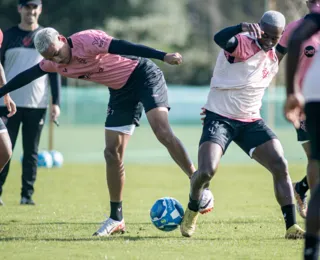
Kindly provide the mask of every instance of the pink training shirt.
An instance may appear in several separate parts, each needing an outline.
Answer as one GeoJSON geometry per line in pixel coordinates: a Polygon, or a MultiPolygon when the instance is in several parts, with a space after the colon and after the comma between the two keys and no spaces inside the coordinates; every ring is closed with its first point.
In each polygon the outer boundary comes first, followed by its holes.
{"type": "Polygon", "coordinates": [[[46,72],[56,72],[66,77],[73,78],[77,78],[105,85],[113,89],[119,89],[123,87],[138,64],[138,61],[123,57],[119,55],[109,54],[108,51],[110,44],[113,38],[102,31],[98,30],[85,30],[72,35],[70,37],[72,43],[68,43],[71,46],[72,56],[71,60],[69,64],[59,64],[45,59],[40,62],[40,68],[46,72]]]}
{"type": "MultiPolygon", "coordinates": [[[[320,43],[320,33],[316,33],[311,37],[303,43],[300,55],[298,71],[297,72],[297,81],[300,87],[302,87],[302,84],[307,71],[309,68],[313,60],[314,55],[318,51],[320,43]]],[[[293,31],[303,22],[304,18],[292,22],[287,25],[285,29],[284,33],[280,40],[279,44],[284,47],[287,48],[288,46],[288,42],[293,31]]]]}
{"type": "Polygon", "coordinates": [[[261,119],[260,111],[262,104],[262,100],[265,90],[269,85],[276,74],[278,70],[278,60],[274,48],[267,52],[263,51],[259,45],[257,40],[247,34],[237,34],[238,45],[232,54],[221,50],[218,56],[211,81],[211,86],[207,101],[205,108],[210,111],[231,119],[246,122],[252,122],[261,119]]]}

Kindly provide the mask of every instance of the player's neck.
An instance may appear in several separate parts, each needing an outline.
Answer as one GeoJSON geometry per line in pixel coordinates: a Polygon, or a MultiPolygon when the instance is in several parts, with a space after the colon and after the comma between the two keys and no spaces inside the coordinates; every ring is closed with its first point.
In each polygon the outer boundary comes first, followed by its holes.
{"type": "Polygon", "coordinates": [[[18,23],[18,27],[22,30],[27,31],[32,31],[36,30],[39,26],[39,24],[38,23],[30,24],[20,23],[19,25],[18,23]]]}

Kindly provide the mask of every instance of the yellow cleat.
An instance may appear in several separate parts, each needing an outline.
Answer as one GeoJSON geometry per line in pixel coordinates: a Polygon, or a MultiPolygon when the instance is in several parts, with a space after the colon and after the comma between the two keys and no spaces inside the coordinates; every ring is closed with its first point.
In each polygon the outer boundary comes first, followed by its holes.
{"type": "Polygon", "coordinates": [[[289,228],[286,232],[285,238],[288,239],[304,239],[305,235],[305,231],[296,224],[295,224],[289,228]]]}
{"type": "Polygon", "coordinates": [[[180,230],[182,235],[186,237],[191,237],[195,231],[196,227],[196,223],[199,215],[199,212],[195,212],[187,208],[184,215],[183,219],[181,223],[180,230]]]}
{"type": "Polygon", "coordinates": [[[297,183],[293,183],[293,186],[294,194],[297,204],[297,210],[301,217],[305,219],[306,218],[308,205],[307,204],[307,200],[306,196],[303,198],[297,193],[295,188],[297,183]]]}

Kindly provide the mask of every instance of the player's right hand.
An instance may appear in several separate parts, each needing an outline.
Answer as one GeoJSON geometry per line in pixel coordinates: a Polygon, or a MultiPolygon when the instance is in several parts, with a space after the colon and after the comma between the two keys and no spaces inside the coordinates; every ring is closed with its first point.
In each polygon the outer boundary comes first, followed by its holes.
{"type": "Polygon", "coordinates": [[[172,65],[180,65],[182,62],[182,57],[180,53],[167,53],[164,58],[164,62],[165,62],[172,65]]]}
{"type": "Polygon", "coordinates": [[[243,22],[245,23],[241,23],[243,33],[244,32],[249,32],[250,35],[258,39],[260,39],[264,33],[261,29],[259,24],[255,23],[249,23],[243,22]]]}
{"type": "Polygon", "coordinates": [[[7,109],[9,112],[8,117],[12,117],[16,112],[17,111],[15,102],[12,100],[9,94],[6,94],[4,97],[4,104],[6,105],[7,109]]]}
{"type": "Polygon", "coordinates": [[[284,112],[286,119],[290,122],[298,129],[300,127],[300,123],[303,116],[304,117],[303,109],[304,105],[304,99],[302,95],[303,94],[297,93],[293,94],[292,94],[287,97],[284,108],[284,112]]]}

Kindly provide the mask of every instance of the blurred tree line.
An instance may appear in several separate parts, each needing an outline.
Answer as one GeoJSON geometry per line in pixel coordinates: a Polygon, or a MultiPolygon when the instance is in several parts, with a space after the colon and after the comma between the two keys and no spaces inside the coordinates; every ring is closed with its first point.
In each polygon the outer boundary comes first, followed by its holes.
{"type": "MultiPolygon", "coordinates": [[[[213,41],[213,36],[216,32],[224,27],[239,23],[243,21],[252,22],[257,22],[265,10],[265,0],[231,0],[227,1],[223,0],[103,0],[63,0],[49,1],[43,0],[43,12],[40,18],[40,25],[55,28],[64,35],[69,35],[78,31],[91,28],[103,29],[111,36],[143,44],[169,52],[179,52],[183,55],[184,63],[180,66],[176,67],[157,62],[164,72],[168,83],[172,84],[195,85],[208,85],[216,57],[219,50],[213,41]]],[[[17,0],[0,0],[0,29],[5,30],[18,23],[20,18],[17,12],[17,0]]],[[[277,9],[285,14],[289,22],[295,19],[307,10],[300,6],[301,0],[280,0],[277,9]]]]}

